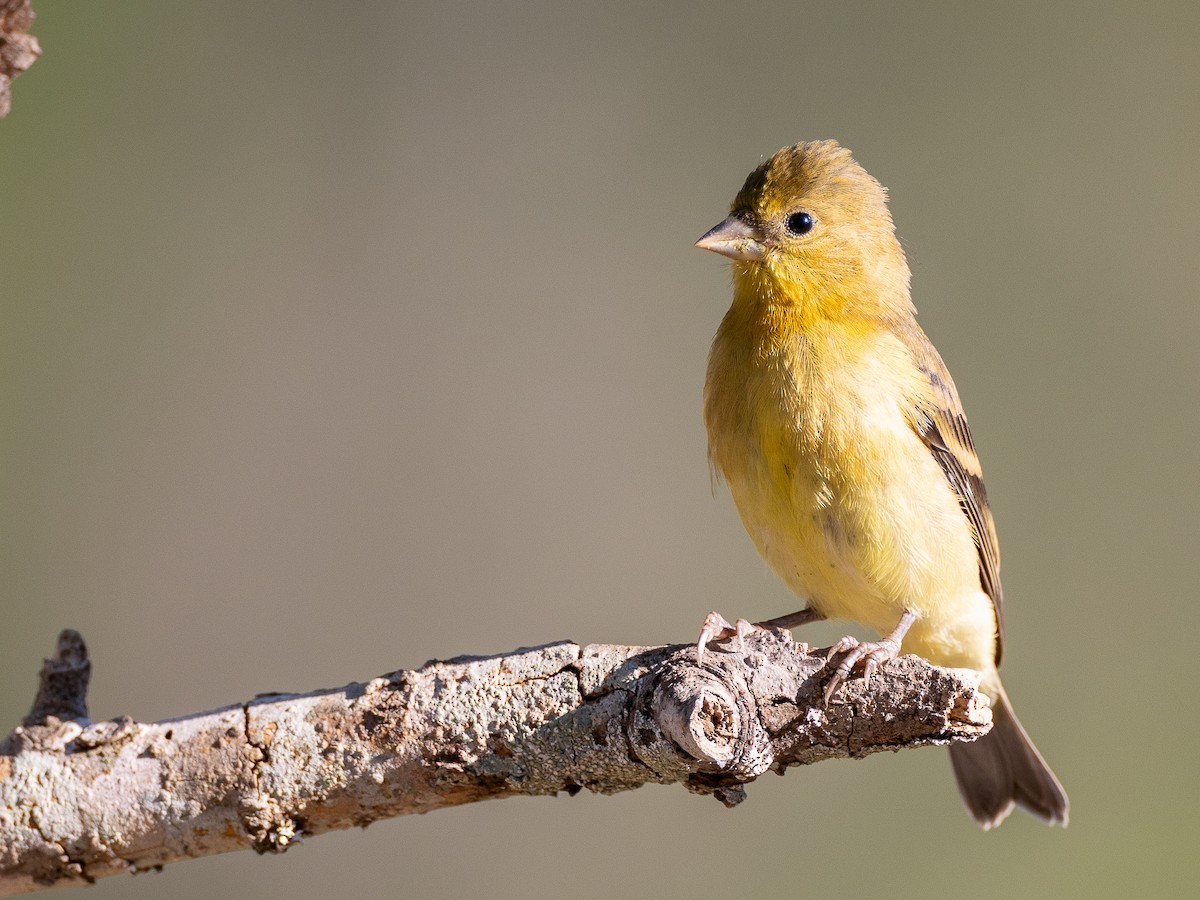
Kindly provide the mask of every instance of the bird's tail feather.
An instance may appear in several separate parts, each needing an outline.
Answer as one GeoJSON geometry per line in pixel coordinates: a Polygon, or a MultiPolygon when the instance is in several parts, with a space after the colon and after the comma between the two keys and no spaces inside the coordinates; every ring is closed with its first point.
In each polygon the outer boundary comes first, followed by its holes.
{"type": "Polygon", "coordinates": [[[988,734],[972,742],[956,742],[950,746],[950,756],[960,793],[971,814],[985,830],[1000,824],[1016,804],[1050,825],[1067,826],[1069,809],[1068,799],[1061,785],[1021,726],[1002,687],[997,681],[995,691],[988,685],[987,692],[993,695],[993,727],[988,734]]]}

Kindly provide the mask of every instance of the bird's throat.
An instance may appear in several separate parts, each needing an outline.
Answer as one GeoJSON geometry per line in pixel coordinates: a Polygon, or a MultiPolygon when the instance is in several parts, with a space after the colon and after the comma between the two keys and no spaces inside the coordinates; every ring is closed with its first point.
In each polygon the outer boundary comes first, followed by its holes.
{"type": "Polygon", "coordinates": [[[811,279],[799,274],[795,277],[782,276],[766,264],[751,262],[735,264],[733,268],[734,298],[730,312],[742,321],[742,327],[770,349],[790,344],[798,335],[816,332],[852,336],[876,331],[882,322],[896,318],[896,308],[912,309],[906,293],[901,301],[876,304],[866,302],[864,298],[877,297],[881,292],[857,278],[831,282],[811,279]]]}
{"type": "Polygon", "coordinates": [[[734,266],[734,298],[730,313],[741,321],[741,328],[747,332],[747,336],[763,350],[770,351],[792,343],[797,336],[817,326],[828,319],[835,307],[841,306],[834,298],[817,294],[810,285],[794,282],[783,283],[764,265],[751,263],[734,266]]]}

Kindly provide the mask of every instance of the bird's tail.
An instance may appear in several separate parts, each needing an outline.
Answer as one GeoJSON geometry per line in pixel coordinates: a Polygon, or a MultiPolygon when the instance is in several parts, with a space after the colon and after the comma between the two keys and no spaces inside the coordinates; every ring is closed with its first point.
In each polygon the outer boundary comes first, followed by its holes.
{"type": "Polygon", "coordinates": [[[1061,785],[1021,726],[998,679],[984,689],[992,696],[993,726],[989,733],[973,742],[955,742],[950,747],[950,756],[960,793],[972,816],[985,830],[1001,824],[1016,803],[1049,825],[1067,826],[1069,808],[1068,799],[1061,785]]]}

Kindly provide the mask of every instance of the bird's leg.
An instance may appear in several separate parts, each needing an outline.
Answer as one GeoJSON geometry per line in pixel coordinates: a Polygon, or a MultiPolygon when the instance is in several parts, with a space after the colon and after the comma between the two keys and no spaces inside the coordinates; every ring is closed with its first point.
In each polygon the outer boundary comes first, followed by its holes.
{"type": "Polygon", "coordinates": [[[808,607],[793,613],[756,623],[755,627],[763,629],[777,628],[790,629],[815,622],[822,621],[827,617],[812,607],[808,607]]]}
{"type": "Polygon", "coordinates": [[[830,650],[827,656],[827,661],[840,653],[846,654],[837,667],[825,690],[825,701],[827,705],[839,688],[849,677],[855,665],[864,660],[864,680],[868,683],[882,663],[897,656],[904,637],[917,617],[913,612],[905,610],[894,630],[883,640],[861,643],[851,636],[842,637],[830,650]]]}
{"type": "Polygon", "coordinates": [[[744,619],[739,619],[732,625],[718,612],[711,612],[706,618],[697,642],[697,662],[702,663],[707,644],[712,641],[730,637],[737,637],[739,649],[744,649],[746,636],[754,630],[767,630],[776,628],[789,629],[824,619],[824,615],[811,608],[807,608],[797,612],[756,623],[751,623],[744,619]]]}

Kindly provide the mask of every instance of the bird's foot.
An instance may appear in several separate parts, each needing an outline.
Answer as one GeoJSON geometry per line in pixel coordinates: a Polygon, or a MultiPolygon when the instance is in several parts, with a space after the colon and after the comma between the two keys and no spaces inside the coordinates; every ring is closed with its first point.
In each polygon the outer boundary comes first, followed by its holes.
{"type": "Polygon", "coordinates": [[[754,631],[770,631],[776,629],[788,630],[809,623],[824,620],[824,615],[809,607],[793,613],[756,623],[751,623],[744,619],[739,619],[732,625],[718,612],[711,612],[706,618],[696,645],[698,663],[702,663],[707,644],[712,641],[736,636],[739,650],[744,650],[746,636],[754,631]]]}
{"type": "Polygon", "coordinates": [[[747,620],[739,618],[732,626],[719,612],[713,611],[705,619],[696,646],[697,663],[702,664],[707,644],[713,641],[731,637],[736,637],[739,650],[745,650],[745,637],[760,626],[755,626],[747,620]]]}
{"type": "Polygon", "coordinates": [[[868,684],[882,663],[897,657],[904,637],[917,618],[916,614],[909,610],[905,610],[894,630],[885,638],[878,641],[860,642],[852,636],[845,636],[829,649],[826,662],[842,652],[846,654],[838,665],[824,693],[825,703],[829,703],[840,687],[848,679],[857,662],[864,661],[864,679],[868,684]]]}
{"type": "Polygon", "coordinates": [[[845,636],[830,648],[827,658],[827,662],[839,654],[844,654],[826,688],[824,694],[826,704],[830,703],[833,697],[841,686],[850,676],[855,666],[862,661],[864,665],[864,683],[869,684],[872,677],[883,663],[899,656],[900,642],[890,637],[879,641],[861,642],[851,636],[845,636]]]}

